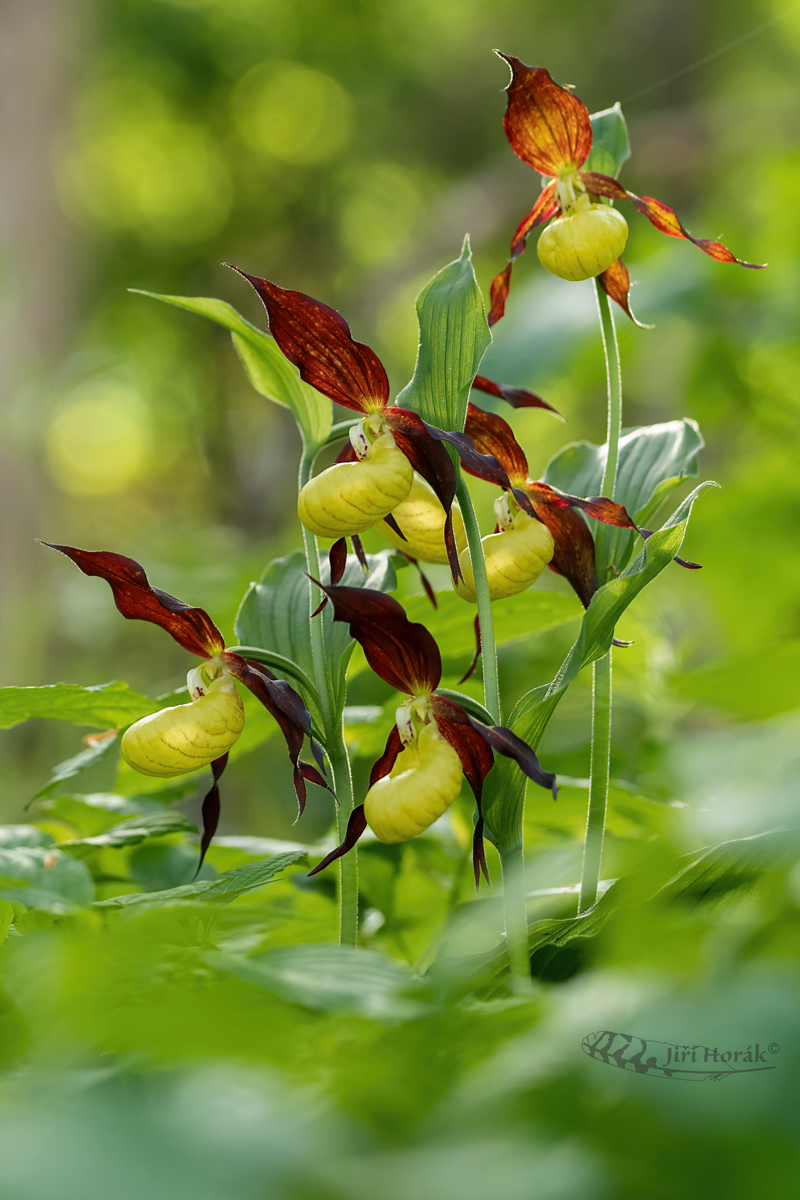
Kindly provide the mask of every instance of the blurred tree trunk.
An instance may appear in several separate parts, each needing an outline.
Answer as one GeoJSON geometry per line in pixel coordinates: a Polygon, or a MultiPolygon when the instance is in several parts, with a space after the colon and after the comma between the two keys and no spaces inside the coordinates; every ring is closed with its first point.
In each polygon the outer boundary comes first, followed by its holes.
{"type": "Polygon", "coordinates": [[[4,650],[4,683],[33,681],[8,678],[7,672],[19,673],[34,613],[21,605],[37,574],[33,538],[45,532],[37,527],[42,488],[39,448],[35,436],[42,428],[41,414],[26,412],[26,404],[40,404],[41,389],[36,386],[63,348],[76,308],[70,296],[70,237],[56,200],[53,177],[54,144],[68,106],[73,52],[85,9],[83,0],[0,0],[0,599],[0,637],[4,650]]]}

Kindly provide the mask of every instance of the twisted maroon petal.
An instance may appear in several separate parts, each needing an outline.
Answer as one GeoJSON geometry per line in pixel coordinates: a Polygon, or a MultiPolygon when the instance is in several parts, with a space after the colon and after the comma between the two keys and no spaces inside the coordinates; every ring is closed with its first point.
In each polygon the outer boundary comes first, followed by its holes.
{"type": "Polygon", "coordinates": [[[117,609],[126,619],[139,619],[151,622],[165,629],[184,649],[203,658],[209,658],[224,651],[224,638],[204,609],[193,607],[149,584],[145,571],[137,561],[112,552],[91,552],[62,545],[43,543],[49,547],[58,550],[72,560],[85,575],[102,577],[111,587],[117,609]]]}
{"type": "Polygon", "coordinates": [[[462,578],[453,528],[452,506],[457,484],[455,469],[448,453],[436,436],[439,431],[423,422],[417,413],[400,407],[388,407],[383,414],[399,448],[405,455],[415,470],[430,484],[445,510],[444,540],[454,581],[462,578]]]}
{"type": "Polygon", "coordinates": [[[202,805],[202,814],[203,830],[201,838],[200,855],[195,878],[201,869],[208,849],[218,826],[221,806],[219,788],[219,780],[224,771],[228,761],[228,752],[211,763],[213,779],[212,786],[204,798],[202,805]]]}
{"type": "Polygon", "coordinates": [[[344,840],[339,846],[326,855],[316,867],[308,873],[308,877],[312,877],[324,869],[334,861],[352,849],[366,829],[367,825],[363,804],[354,808],[350,816],[344,840]]]}
{"type": "Polygon", "coordinates": [[[608,268],[598,276],[598,281],[607,295],[621,307],[626,314],[639,328],[650,329],[654,326],[644,324],[636,318],[631,309],[629,300],[630,284],[630,278],[629,273],[622,259],[618,259],[608,268]]]}
{"type": "Polygon", "coordinates": [[[475,377],[472,385],[473,389],[478,390],[504,400],[514,408],[541,408],[551,412],[563,420],[562,416],[555,408],[540,397],[526,389],[496,383],[480,375],[475,377]]]}
{"type": "Polygon", "coordinates": [[[377,781],[390,773],[403,747],[396,724],[393,724],[383,752],[380,757],[374,764],[370,773],[369,786],[372,787],[377,781]]]}
{"type": "Polygon", "coordinates": [[[526,249],[528,236],[533,229],[556,215],[559,210],[555,197],[556,184],[554,180],[544,188],[533,207],[517,228],[511,243],[509,264],[493,279],[490,290],[490,310],[486,320],[491,328],[504,314],[506,301],[509,291],[513,263],[526,249]]]}

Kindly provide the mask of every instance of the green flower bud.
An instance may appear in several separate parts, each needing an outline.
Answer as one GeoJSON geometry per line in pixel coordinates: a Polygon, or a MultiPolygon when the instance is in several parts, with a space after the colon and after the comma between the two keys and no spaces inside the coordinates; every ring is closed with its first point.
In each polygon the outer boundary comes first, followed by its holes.
{"type": "MultiPolygon", "coordinates": [[[[434,491],[425,481],[415,477],[409,495],[391,513],[405,536],[405,542],[389,525],[384,525],[381,530],[391,543],[406,554],[428,563],[447,564],[448,558],[444,538],[445,511],[434,491]]],[[[460,509],[455,503],[453,509],[453,522],[456,545],[459,552],[466,544],[466,535],[460,509]]]]}
{"type": "MultiPolygon", "coordinates": [[[[224,671],[208,684],[202,683],[204,691],[192,686],[192,694],[198,696],[190,703],[168,708],[143,718],[130,727],[123,736],[121,746],[122,756],[131,767],[145,775],[167,777],[180,775],[208,765],[229,751],[241,734],[245,718],[242,702],[232,678],[224,671]]],[[[189,676],[190,686],[200,672],[194,671],[189,676]]]]}
{"type": "Polygon", "coordinates": [[[573,281],[580,281],[599,275],[621,256],[627,240],[628,228],[625,219],[616,209],[606,205],[593,205],[553,221],[542,231],[537,247],[539,259],[544,267],[557,276],[573,281]]]}
{"type": "MultiPolygon", "coordinates": [[[[514,516],[512,528],[486,536],[482,539],[491,601],[520,593],[533,584],[553,557],[554,545],[552,535],[547,527],[519,509],[514,516]]],[[[459,556],[463,577],[456,589],[461,597],[472,603],[477,603],[472,565],[468,549],[464,549],[459,556]]]]}
{"type": "Polygon", "coordinates": [[[461,762],[455,750],[440,734],[434,720],[421,729],[416,739],[399,754],[389,775],[379,780],[369,789],[363,806],[367,822],[380,841],[391,844],[408,840],[423,832],[444,813],[459,793],[462,776],[461,762]]]}
{"type": "Polygon", "coordinates": [[[318,536],[336,538],[360,534],[390,513],[409,495],[413,481],[413,470],[407,458],[397,447],[391,432],[384,432],[371,444],[364,459],[353,463],[336,464],[310,480],[302,489],[298,498],[298,516],[303,526],[318,536]]]}

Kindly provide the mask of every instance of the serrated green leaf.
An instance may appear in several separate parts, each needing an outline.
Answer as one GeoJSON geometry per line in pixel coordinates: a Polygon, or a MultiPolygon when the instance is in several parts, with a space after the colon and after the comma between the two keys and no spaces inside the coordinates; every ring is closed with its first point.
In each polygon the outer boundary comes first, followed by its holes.
{"type": "Polygon", "coordinates": [[[148,839],[182,832],[197,833],[197,827],[181,813],[173,811],[160,811],[133,817],[100,834],[57,843],[60,849],[70,849],[77,847],[108,847],[119,848],[127,846],[137,845],[148,839]]]}
{"type": "Polygon", "coordinates": [[[351,1011],[376,1019],[399,1019],[413,1017],[421,1012],[420,1002],[406,994],[423,988],[422,983],[402,964],[374,951],[353,947],[324,944],[278,947],[253,958],[215,952],[207,953],[204,958],[208,965],[244,981],[272,991],[290,1001],[323,1011],[351,1011]]]}
{"type": "Polygon", "coordinates": [[[202,880],[163,891],[123,895],[96,902],[94,908],[116,909],[143,906],[157,907],[188,901],[218,901],[228,902],[270,883],[278,873],[304,857],[303,852],[296,851],[281,854],[225,872],[213,880],[202,880]]]}
{"type": "Polygon", "coordinates": [[[592,150],[584,166],[585,170],[600,173],[616,178],[625,162],[631,157],[631,151],[626,122],[618,101],[613,107],[590,115],[593,137],[592,150]]]}
{"type": "Polygon", "coordinates": [[[118,750],[120,738],[118,734],[116,736],[105,738],[95,743],[71,758],[54,767],[50,780],[32,798],[26,807],[35,800],[49,796],[59,784],[95,766],[107,755],[113,750],[118,750]]]}
{"type": "Polygon", "coordinates": [[[301,430],[307,447],[312,448],[323,444],[327,439],[331,426],[331,403],[327,398],[301,380],[296,368],[285,358],[274,339],[243,318],[232,306],[218,299],[198,297],[194,298],[160,294],[138,289],[130,289],[139,293],[205,317],[230,330],[234,345],[251,383],[259,393],[274,402],[291,410],[301,430]]]}
{"type": "Polygon", "coordinates": [[[397,404],[417,411],[424,420],[446,430],[463,431],[471,386],[491,339],[482,296],[475,277],[468,237],[465,237],[460,257],[441,270],[423,289],[416,302],[419,325],[419,349],[413,378],[397,397],[397,404]]]}
{"type": "Polygon", "coordinates": [[[35,718],[56,719],[106,728],[126,726],[162,707],[159,703],[134,691],[125,682],[113,682],[87,687],[62,683],[37,687],[0,687],[0,727],[9,728],[24,721],[35,718]]]}
{"type": "MultiPolygon", "coordinates": [[[[299,669],[295,676],[299,691],[322,735],[322,722],[316,692],[307,686],[314,673],[309,622],[310,594],[305,557],[301,551],[294,551],[285,557],[275,560],[266,567],[259,583],[251,585],[242,602],[235,623],[235,633],[243,645],[262,648],[279,654],[295,663],[299,669]]],[[[331,703],[335,714],[341,714],[346,696],[345,672],[354,643],[344,623],[334,623],[330,604],[316,620],[321,620],[325,643],[331,703]]],[[[355,556],[349,555],[341,583],[345,586],[361,586],[389,592],[397,586],[392,560],[393,550],[367,556],[369,572],[366,578],[355,556]]],[[[329,578],[329,565],[325,561],[321,567],[323,582],[329,578]]]]}
{"type": "MultiPolygon", "coordinates": [[[[705,445],[696,422],[688,418],[631,429],[625,432],[620,440],[620,449],[614,499],[623,505],[639,526],[645,527],[667,495],[687,477],[696,477],[698,473],[697,455],[705,445]]],[[[564,447],[547,465],[543,481],[564,491],[583,497],[599,495],[607,456],[607,445],[578,442],[564,447]]],[[[590,520],[598,545],[598,562],[613,563],[617,570],[623,569],[629,560],[635,538],[633,532],[599,525],[590,520]]]]}
{"type": "MultiPolygon", "coordinates": [[[[646,541],[641,551],[622,575],[599,588],[584,616],[578,637],[552,682],[532,690],[520,699],[506,724],[535,750],[546,726],[561,698],[582,669],[610,650],[616,624],[637,595],[669,565],[680,550],[694,501],[706,488],[717,485],[707,482],[694,489],[663,526],[646,541]]],[[[488,835],[501,846],[516,837],[519,826],[519,813],[524,801],[527,780],[512,761],[500,758],[487,778],[483,801],[488,835]]]]}

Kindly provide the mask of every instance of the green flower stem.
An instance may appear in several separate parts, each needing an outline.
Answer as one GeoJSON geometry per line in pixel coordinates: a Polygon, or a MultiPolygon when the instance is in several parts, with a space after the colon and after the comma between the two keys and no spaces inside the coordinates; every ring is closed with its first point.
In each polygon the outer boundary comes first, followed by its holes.
{"type": "MultiPolygon", "coordinates": [[[[491,604],[483,549],[478,524],[470,495],[460,471],[457,494],[465,526],[473,571],[480,624],[485,705],[495,724],[501,724],[501,713],[497,657],[491,604]]],[[[502,866],[505,926],[510,968],[514,978],[530,979],[530,968],[525,890],[522,823],[523,809],[521,805],[518,826],[498,846],[502,866]]]]}
{"type": "Polygon", "coordinates": [[[579,900],[579,913],[583,913],[596,902],[600,875],[608,795],[611,736],[612,664],[610,651],[595,662],[593,668],[593,711],[589,799],[579,900]]]}
{"type": "Polygon", "coordinates": [[[462,513],[472,565],[480,626],[485,705],[495,724],[499,724],[501,719],[500,698],[497,659],[492,612],[485,562],[479,527],[469,491],[459,469],[459,478],[456,494],[462,513]]]}
{"type": "MultiPolygon", "coordinates": [[[[610,766],[612,691],[612,653],[610,649],[603,658],[595,661],[593,669],[593,710],[589,799],[579,902],[579,912],[584,912],[596,902],[601,869],[603,844],[607,809],[610,766]]],[[[622,422],[622,390],[619,348],[608,296],[595,279],[595,289],[606,368],[608,403],[607,445],[608,450],[601,488],[602,496],[613,499],[617,473],[622,422]]],[[[606,527],[599,524],[597,538],[598,572],[601,584],[606,582],[608,572],[606,527]]]]}
{"type": "MultiPolygon", "coordinates": [[[[344,838],[349,818],[354,806],[351,770],[341,720],[336,721],[331,707],[324,645],[322,616],[311,618],[322,597],[317,587],[312,584],[309,590],[309,613],[313,667],[322,720],[325,746],[333,777],[332,781],[339,803],[336,810],[337,833],[340,843],[344,838]]],[[[358,874],[357,849],[354,848],[338,860],[338,882],[340,925],[340,943],[356,945],[358,937],[358,874]]],[[[303,535],[308,573],[315,579],[320,579],[319,555],[315,536],[303,527],[303,535]]],[[[317,448],[310,450],[304,447],[299,474],[299,489],[310,479],[317,448]]]]}

